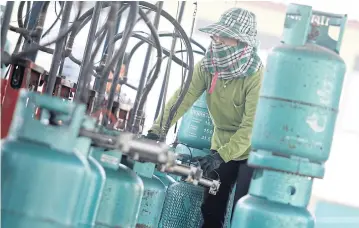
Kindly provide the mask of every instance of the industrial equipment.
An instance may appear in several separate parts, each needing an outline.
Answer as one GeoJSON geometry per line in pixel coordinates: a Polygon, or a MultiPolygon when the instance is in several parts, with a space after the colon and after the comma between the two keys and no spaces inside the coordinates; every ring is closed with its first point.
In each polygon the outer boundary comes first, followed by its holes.
{"type": "Polygon", "coordinates": [[[206,149],[210,149],[212,136],[214,127],[210,116],[208,110],[206,100],[206,92],[201,95],[201,96],[185,114],[182,119],[181,124],[178,131],[178,141],[192,148],[201,149],[199,150],[206,149]]]}
{"type": "MultiPolygon", "coordinates": [[[[201,205],[203,201],[203,195],[208,189],[181,181],[180,178],[175,177],[179,182],[173,184],[168,187],[166,198],[161,218],[160,225],[161,228],[179,228],[183,227],[194,228],[200,228],[203,222],[201,210],[201,205]]],[[[178,139],[179,143],[174,150],[181,155],[189,155],[190,157],[201,156],[207,156],[210,152],[211,140],[213,132],[213,125],[208,110],[206,100],[206,93],[203,93],[201,96],[186,113],[183,117],[178,133],[178,139]]],[[[229,213],[226,214],[231,215],[234,194],[233,193],[228,203],[229,213]]],[[[230,221],[230,217],[225,221],[228,221],[227,227],[230,221]]]]}
{"type": "Polygon", "coordinates": [[[162,210],[166,194],[166,186],[158,177],[154,175],[155,164],[151,163],[134,162],[132,168],[141,178],[144,184],[144,192],[141,204],[139,215],[137,222],[136,227],[157,228],[158,226],[162,210]]]}
{"type": "MultiPolygon", "coordinates": [[[[220,179],[214,180],[204,177],[200,168],[181,160],[181,156],[206,156],[210,151],[213,126],[206,104],[206,92],[201,96],[183,117],[173,148],[163,143],[171,122],[190,85],[194,64],[193,52],[202,55],[207,50],[192,38],[197,7],[195,9],[190,37],[180,25],[187,2],[179,2],[176,19],[163,9],[164,1],[154,5],[147,2],[95,2],[93,7],[83,9],[84,2],[60,2],[57,18],[47,31],[42,31],[50,2],[20,2],[18,13],[18,26],[9,25],[14,2],[7,1],[1,26],[1,67],[9,65],[7,79],[2,71],[1,94],[1,178],[1,218],[3,227],[20,228],[34,227],[38,228],[95,227],[199,228],[202,222],[201,207],[204,190],[215,195],[220,187],[220,179]],[[172,61],[184,68],[182,90],[166,121],[163,125],[159,143],[141,137],[145,117],[144,112],[148,95],[159,76],[163,60],[168,59],[155,117],[163,113],[172,61]],[[138,86],[129,84],[127,78],[132,57],[142,44],[148,45],[138,86]],[[73,56],[74,39],[90,23],[83,57],[80,61],[73,56]],[[75,84],[62,77],[65,59],[72,61],[81,67],[75,84]],[[49,72],[34,63],[38,50],[53,55],[49,72]],[[116,98],[125,85],[138,92],[133,105],[116,98]],[[20,34],[14,53],[10,53],[6,46],[7,30],[20,34]],[[174,32],[158,32],[160,18],[164,18],[174,26],[174,32]],[[57,36],[41,42],[57,22],[61,23],[57,36]],[[161,37],[172,37],[171,49],[161,47],[161,37]],[[134,26],[141,21],[151,32],[136,31],[134,26]],[[139,39],[138,43],[127,54],[126,49],[130,39],[139,39]],[[154,48],[156,53],[155,64],[148,73],[151,54],[154,48]],[[175,51],[178,38],[184,43],[185,49],[175,51]],[[107,11],[104,23],[99,23],[102,11],[107,11]],[[101,60],[96,63],[95,59],[103,45],[101,60]],[[186,61],[175,55],[186,51],[186,61]],[[92,77],[96,79],[94,89],[90,85],[92,77]],[[148,16],[153,11],[155,15],[152,23],[148,16]],[[127,12],[127,21],[121,16],[127,12]],[[102,120],[99,113],[107,114],[102,120]],[[191,49],[197,46],[201,51],[191,49]]],[[[251,184],[249,194],[237,203],[232,222],[232,228],[314,228],[314,218],[306,208],[310,197],[313,179],[324,177],[324,163],[328,159],[346,65],[339,55],[347,16],[314,11],[308,6],[290,4],[287,11],[282,43],[269,55],[252,135],[252,150],[248,163],[256,169],[251,184]],[[335,40],[328,36],[329,26],[340,27],[339,37],[335,40]]],[[[233,190],[228,203],[225,227],[229,228],[235,190],[233,190]]]]}
{"type": "Polygon", "coordinates": [[[8,67],[10,67],[8,76],[7,80],[2,78],[3,87],[1,89],[3,90],[1,94],[1,137],[2,139],[6,137],[8,133],[13,117],[17,100],[18,100],[19,92],[21,88],[25,88],[31,91],[37,91],[40,81],[43,76],[45,72],[43,68],[37,65],[31,61],[23,59],[24,60],[18,60],[16,64],[12,64],[8,67]]]}
{"type": "MultiPolygon", "coordinates": [[[[91,182],[85,184],[84,189],[88,191],[80,195],[84,198],[85,205],[79,205],[79,207],[82,211],[80,223],[80,227],[94,227],[96,218],[101,200],[103,191],[105,185],[106,177],[105,171],[98,161],[95,160],[92,156],[91,139],[84,137],[79,137],[75,146],[75,151],[76,149],[78,153],[82,153],[88,160],[90,166],[91,172],[91,182]]],[[[95,129],[95,120],[89,117],[85,117],[82,127],[89,130],[95,129]]]]}
{"type": "Polygon", "coordinates": [[[108,227],[135,227],[139,213],[142,198],[144,191],[143,181],[129,168],[121,164],[122,154],[118,151],[115,150],[111,151],[105,151],[105,149],[94,147],[92,153],[95,159],[101,163],[106,173],[106,180],[97,216],[95,224],[95,228],[108,227]]]}
{"type": "Polygon", "coordinates": [[[23,89],[20,93],[10,130],[7,138],[1,141],[1,180],[2,226],[18,228],[33,227],[43,228],[48,227],[77,227],[80,221],[82,210],[78,205],[84,205],[84,199],[86,191],[84,184],[92,183],[90,166],[86,158],[80,153],[74,150],[85,111],[85,106],[63,101],[56,97],[51,97],[33,92],[25,92],[23,89]],[[49,120],[44,118],[46,112],[55,112],[66,118],[61,125],[50,125],[49,120]],[[34,118],[36,108],[41,108],[41,119],[34,118]]]}
{"type": "Polygon", "coordinates": [[[232,223],[232,227],[241,228],[255,228],[259,227],[278,228],[314,228],[315,220],[312,214],[306,209],[310,198],[314,178],[324,178],[324,164],[329,157],[331,144],[346,67],[345,63],[339,54],[347,16],[314,11],[310,6],[290,4],[287,9],[282,40],[282,44],[274,48],[267,58],[267,63],[255,119],[252,135],[252,151],[249,157],[248,164],[256,168],[250,186],[249,194],[241,199],[236,206],[232,223]],[[328,35],[329,26],[337,26],[341,28],[338,37],[335,41],[328,35]]]}

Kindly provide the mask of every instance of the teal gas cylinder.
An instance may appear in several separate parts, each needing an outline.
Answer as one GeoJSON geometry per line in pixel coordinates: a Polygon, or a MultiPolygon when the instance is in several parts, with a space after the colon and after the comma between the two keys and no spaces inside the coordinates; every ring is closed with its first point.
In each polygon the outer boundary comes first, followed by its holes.
{"type": "MultiPolygon", "coordinates": [[[[76,149],[84,154],[88,159],[90,165],[91,173],[91,182],[85,185],[85,190],[87,193],[83,194],[85,205],[78,205],[83,210],[80,222],[80,227],[92,227],[95,225],[95,221],[103,191],[106,177],[105,172],[103,168],[98,161],[93,158],[90,153],[91,139],[84,137],[79,137],[77,141],[76,149]]],[[[95,119],[89,117],[85,117],[82,127],[88,130],[93,130],[95,127],[95,119]]]]}
{"type": "MultiPolygon", "coordinates": [[[[318,43],[314,40],[305,43],[309,28],[310,19],[321,16],[314,12],[312,16],[307,16],[300,21],[296,20],[292,13],[288,12],[285,24],[284,35],[284,44],[275,47],[267,58],[267,68],[264,77],[252,134],[252,147],[270,153],[275,152],[283,156],[298,156],[320,163],[325,162],[329,156],[331,144],[339,103],[346,66],[343,60],[338,54],[344,29],[341,30],[339,42],[334,42],[328,35],[328,26],[319,26],[315,29],[319,32],[318,43]]],[[[344,27],[343,21],[333,17],[326,17],[322,16],[327,23],[344,27]]],[[[295,7],[305,7],[299,5],[295,7]]]]}
{"type": "Polygon", "coordinates": [[[86,158],[74,149],[85,112],[86,106],[71,103],[58,98],[21,90],[8,137],[1,141],[1,176],[1,205],[2,227],[21,228],[35,227],[40,228],[78,227],[82,210],[77,205],[83,205],[81,196],[84,192],[84,184],[89,182],[90,168],[86,158]],[[66,117],[70,120],[59,126],[48,125],[48,120],[42,117],[41,121],[34,119],[36,107],[41,108],[42,114],[49,111],[59,113],[66,117]]]}
{"type": "MultiPolygon", "coordinates": [[[[203,195],[205,188],[181,181],[181,177],[176,177],[178,182],[169,186],[167,192],[165,202],[162,213],[160,223],[160,228],[180,228],[184,227],[189,228],[200,228],[203,221],[201,211],[201,205],[203,201],[203,195]]],[[[200,156],[205,156],[209,154],[211,150],[207,149],[199,150],[200,149],[191,148],[187,146],[182,144],[178,144],[175,150],[176,153],[181,154],[192,155],[193,157],[200,156]]],[[[232,191],[229,201],[227,209],[227,213],[225,221],[225,227],[229,228],[232,211],[234,195],[234,191],[232,191]]]]}
{"type": "Polygon", "coordinates": [[[309,202],[312,188],[312,180],[307,177],[288,173],[262,169],[256,169],[252,179],[249,191],[249,195],[246,195],[237,202],[231,225],[232,228],[255,228],[259,227],[274,228],[314,228],[314,219],[310,212],[306,208],[309,202]]]}
{"type": "Polygon", "coordinates": [[[92,156],[104,167],[106,175],[106,181],[97,215],[95,228],[120,227],[127,227],[132,228],[136,226],[136,222],[138,217],[142,198],[144,191],[144,186],[142,180],[130,169],[124,165],[120,164],[122,156],[119,151],[105,151],[101,148],[92,148],[92,156]]]}
{"type": "MultiPolygon", "coordinates": [[[[203,201],[203,195],[205,190],[208,190],[203,187],[184,182],[178,182],[168,187],[166,198],[163,209],[159,226],[161,228],[201,228],[203,221],[201,210],[201,206],[203,201]]],[[[235,190],[235,186],[234,186],[228,202],[227,210],[224,224],[224,228],[230,228],[230,224],[235,190]]]]}
{"type": "Polygon", "coordinates": [[[192,184],[181,181],[173,184],[168,188],[159,226],[159,228],[200,228],[203,221],[201,211],[201,206],[203,199],[204,188],[200,186],[196,186],[192,184]]]}
{"type": "Polygon", "coordinates": [[[210,148],[211,144],[211,140],[214,128],[212,122],[210,115],[208,111],[206,100],[206,92],[201,95],[201,96],[193,105],[184,115],[181,122],[178,132],[178,141],[193,148],[201,149],[206,148],[210,148]]]}
{"type": "Polygon", "coordinates": [[[133,162],[133,169],[141,178],[144,184],[144,192],[142,200],[139,214],[136,226],[136,228],[158,228],[159,221],[161,216],[163,206],[166,194],[166,189],[167,189],[165,185],[158,177],[154,175],[155,165],[156,164],[150,163],[133,162]]]}
{"type": "Polygon", "coordinates": [[[308,204],[311,194],[313,178],[324,178],[324,164],[329,156],[331,144],[339,103],[346,66],[339,53],[347,15],[336,15],[328,13],[313,11],[310,6],[291,4],[288,7],[284,26],[283,43],[272,50],[267,59],[266,70],[263,81],[252,134],[252,150],[247,163],[256,168],[251,183],[249,194],[241,199],[237,204],[232,222],[232,227],[239,228],[255,228],[259,227],[278,228],[314,228],[314,218],[307,209],[308,204]],[[340,26],[339,39],[333,40],[328,34],[329,26],[340,26]]]}
{"type": "Polygon", "coordinates": [[[227,206],[227,210],[224,223],[224,227],[222,228],[230,228],[231,226],[232,213],[233,209],[233,205],[235,204],[234,199],[236,187],[236,183],[233,188],[230,196],[229,199],[227,206]]]}

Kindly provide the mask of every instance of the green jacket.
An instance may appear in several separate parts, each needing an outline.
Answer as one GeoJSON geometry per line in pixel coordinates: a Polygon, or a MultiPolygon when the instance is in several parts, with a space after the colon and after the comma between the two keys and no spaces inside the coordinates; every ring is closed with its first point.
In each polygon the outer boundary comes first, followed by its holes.
{"type": "MultiPolygon", "coordinates": [[[[207,104],[214,126],[214,131],[211,143],[211,149],[218,151],[225,162],[232,160],[242,160],[247,159],[250,151],[251,134],[261,85],[261,81],[263,73],[263,68],[250,77],[232,79],[234,80],[222,80],[218,79],[216,86],[212,94],[206,94],[207,104]]],[[[199,61],[195,66],[190,87],[185,97],[172,121],[171,126],[175,124],[183,115],[204,92],[209,89],[212,78],[211,74],[203,70],[199,61]]],[[[166,122],[169,114],[169,108],[176,102],[180,89],[178,89],[166,105],[163,120],[163,124],[166,122]]],[[[155,134],[159,134],[161,130],[159,124],[160,118],[158,118],[150,130],[155,134]]]]}

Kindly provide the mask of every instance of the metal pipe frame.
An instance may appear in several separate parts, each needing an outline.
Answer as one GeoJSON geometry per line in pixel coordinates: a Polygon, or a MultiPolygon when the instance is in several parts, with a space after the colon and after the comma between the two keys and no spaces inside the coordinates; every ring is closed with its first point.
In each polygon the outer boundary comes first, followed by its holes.
{"type": "MultiPolygon", "coordinates": [[[[102,7],[102,3],[100,2],[96,2],[95,6],[93,11],[91,24],[89,30],[88,38],[87,39],[82,62],[80,69],[75,96],[74,98],[75,102],[80,102],[82,101],[86,103],[86,100],[83,100],[83,91],[86,86],[88,82],[87,75],[85,75],[86,69],[85,67],[89,65],[92,50],[94,41],[95,34],[97,29],[97,26],[102,7]]],[[[91,81],[91,76],[90,79],[91,81]]]]}
{"type": "MultiPolygon", "coordinates": [[[[175,49],[177,40],[177,36],[175,34],[173,37],[169,59],[167,63],[167,67],[165,72],[165,76],[163,82],[159,98],[156,111],[161,109],[160,126],[160,128],[162,128],[163,116],[164,118],[164,113],[166,98],[168,87],[169,78],[172,60],[172,58],[174,54],[175,49]]],[[[183,1],[181,3],[179,14],[177,19],[179,24],[181,24],[182,18],[183,16],[186,3],[187,2],[183,1]]],[[[160,134],[160,140],[163,140],[164,134],[160,134]]],[[[173,32],[177,34],[177,31],[173,32]]]]}
{"type": "MultiPolygon", "coordinates": [[[[134,122],[139,122],[134,120],[136,115],[137,115],[138,109],[142,114],[143,110],[139,110],[139,101],[142,94],[141,93],[145,85],[146,80],[147,76],[147,72],[148,70],[151,57],[151,52],[152,54],[153,49],[152,45],[149,44],[147,49],[140,79],[135,100],[132,111],[130,113],[129,121],[130,131],[134,130],[137,131],[137,129],[133,129],[137,127],[137,123],[135,125],[134,122]]],[[[158,9],[155,15],[153,26],[156,31],[158,30],[159,23],[160,21],[161,13],[164,3],[163,1],[159,1],[157,4],[158,9]]],[[[153,39],[153,35],[152,35],[152,41],[153,39]]]]}
{"type": "Polygon", "coordinates": [[[3,56],[3,51],[4,53],[7,37],[7,33],[9,28],[10,20],[11,22],[11,17],[14,5],[14,1],[7,1],[3,18],[1,26],[1,56],[3,56]]]}
{"type": "MultiPolygon", "coordinates": [[[[109,16],[110,30],[110,31],[108,35],[109,43],[108,48],[103,52],[107,52],[106,57],[103,56],[101,61],[106,64],[105,65],[101,72],[101,76],[98,80],[98,84],[97,97],[95,103],[95,107],[94,111],[98,111],[101,107],[102,102],[105,98],[106,89],[106,85],[108,80],[110,71],[112,71],[113,67],[109,68],[109,66],[114,59],[113,53],[114,53],[115,42],[114,39],[117,28],[116,27],[115,21],[117,21],[116,14],[115,12],[117,12],[119,7],[118,2],[116,5],[116,11],[113,11],[112,16],[110,12],[109,16]],[[106,71],[105,69],[110,69],[106,71]]],[[[105,121],[108,119],[104,118],[103,120],[105,121]]],[[[115,75],[112,77],[115,78],[115,75]]],[[[121,45],[122,47],[122,42],[121,45]]],[[[127,47],[127,42],[126,45],[127,47]]]]}
{"type": "MultiPolygon", "coordinates": [[[[48,80],[46,87],[45,93],[50,95],[51,96],[53,92],[55,86],[56,80],[57,75],[61,61],[62,56],[62,52],[64,48],[67,36],[66,36],[61,39],[59,39],[56,43],[53,57],[52,62],[50,68],[48,80]]],[[[63,13],[61,22],[60,29],[67,29],[70,17],[72,7],[73,3],[72,1],[67,1],[65,4],[64,9],[64,13],[63,13]]]]}

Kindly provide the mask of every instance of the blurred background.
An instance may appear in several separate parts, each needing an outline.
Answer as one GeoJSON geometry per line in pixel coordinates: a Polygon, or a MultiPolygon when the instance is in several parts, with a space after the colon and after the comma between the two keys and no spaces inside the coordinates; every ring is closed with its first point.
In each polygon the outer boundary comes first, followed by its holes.
{"type": "MultiPolygon", "coordinates": [[[[310,209],[317,214],[317,228],[327,228],[334,227],[335,223],[348,224],[343,227],[359,227],[359,95],[359,5],[358,1],[343,0],[339,1],[278,1],[208,1],[202,0],[197,2],[187,1],[186,10],[181,24],[185,28],[186,32],[190,33],[195,10],[196,12],[196,19],[193,38],[203,46],[208,47],[210,41],[209,37],[198,31],[198,28],[205,26],[218,20],[221,14],[229,8],[238,7],[248,9],[257,15],[258,35],[260,42],[259,53],[265,65],[267,56],[273,47],[280,43],[284,20],[287,3],[294,3],[311,5],[316,10],[349,15],[340,55],[347,64],[347,70],[332,147],[331,155],[326,165],[326,172],[324,180],[315,180],[310,209]]],[[[162,82],[167,61],[164,61],[160,76],[150,94],[147,101],[145,131],[150,127],[153,121],[162,82]]],[[[135,54],[129,67],[128,77],[130,84],[137,85],[140,77],[147,45],[143,45],[135,54]]],[[[182,79],[182,68],[174,63],[172,65],[167,99],[172,95],[182,79]]],[[[89,23],[76,38],[73,53],[78,59],[82,59],[89,23]]],[[[63,72],[68,79],[76,82],[80,67],[67,59],[63,72]]],[[[49,12],[54,11],[46,17],[45,30],[52,25],[60,8],[57,1],[50,4],[49,12]]],[[[39,52],[36,63],[49,71],[51,59],[50,55],[39,52]]],[[[165,1],[163,8],[176,18],[179,1],[165,1]]],[[[133,102],[136,92],[124,86],[121,90],[121,96],[129,102],[133,102]]],[[[165,19],[161,19],[159,32],[173,32],[173,27],[165,19]]],[[[8,36],[10,44],[10,50],[14,49],[18,35],[9,31],[8,36]]],[[[148,28],[140,21],[135,27],[135,31],[149,32],[148,28]]],[[[171,37],[161,39],[161,44],[170,50],[171,37]]],[[[57,35],[59,22],[43,42],[52,39],[52,35],[57,35]]],[[[15,6],[11,24],[17,25],[16,13],[19,1],[15,6]]],[[[132,37],[128,46],[128,52],[139,41],[132,37]]],[[[173,131],[169,132],[168,141],[173,141],[174,137],[173,131]]],[[[177,50],[186,48],[177,41],[177,50]]],[[[86,7],[91,8],[95,2],[86,2],[86,7]]],[[[202,57],[195,54],[195,62],[200,61],[202,57]]],[[[104,15],[98,23],[102,24],[106,19],[104,15]]],[[[155,54],[153,54],[151,68],[154,64],[155,54]]],[[[181,58],[186,59],[186,55],[177,54],[181,58]]],[[[334,38],[337,32],[333,30],[331,34],[334,38]]],[[[123,29],[125,20],[122,20],[121,30],[123,29]]],[[[0,5],[5,5],[6,1],[1,1],[0,5]]],[[[103,15],[108,14],[104,10],[103,15]]],[[[75,7],[73,14],[77,11],[75,7]]]]}

